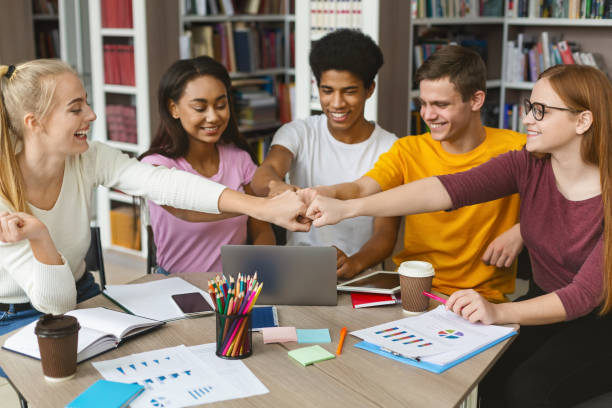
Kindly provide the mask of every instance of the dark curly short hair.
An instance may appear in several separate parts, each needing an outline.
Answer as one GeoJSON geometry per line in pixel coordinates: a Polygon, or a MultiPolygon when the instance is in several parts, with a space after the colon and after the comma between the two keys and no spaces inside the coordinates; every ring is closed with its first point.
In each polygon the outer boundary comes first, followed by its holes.
{"type": "Polygon", "coordinates": [[[377,44],[367,35],[357,30],[349,29],[339,29],[324,36],[313,44],[309,58],[310,66],[319,85],[322,73],[329,70],[349,71],[361,79],[366,89],[371,86],[378,71],[383,64],[383,55],[377,44]]]}

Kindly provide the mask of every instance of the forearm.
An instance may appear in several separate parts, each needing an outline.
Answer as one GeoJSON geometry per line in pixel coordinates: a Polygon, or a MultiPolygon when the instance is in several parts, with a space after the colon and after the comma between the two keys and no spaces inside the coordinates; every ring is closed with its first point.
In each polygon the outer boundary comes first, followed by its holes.
{"type": "Polygon", "coordinates": [[[445,210],[452,208],[452,202],[450,196],[438,178],[434,177],[429,177],[382,192],[361,198],[344,201],[345,218],[350,218],[358,216],[370,216],[385,217],[406,215],[445,210]]]}
{"type": "Polygon", "coordinates": [[[223,213],[240,214],[244,214],[259,220],[267,220],[264,216],[265,211],[266,199],[259,197],[257,197],[242,193],[229,189],[225,189],[220,195],[218,203],[219,210],[223,213]]]}
{"type": "Polygon", "coordinates": [[[227,213],[215,214],[205,213],[189,210],[185,210],[167,206],[163,206],[164,209],[169,212],[176,217],[184,221],[191,222],[206,222],[217,221],[234,217],[240,215],[233,213],[227,213]]]}
{"type": "Polygon", "coordinates": [[[566,317],[565,309],[559,297],[554,293],[550,293],[538,297],[519,302],[511,302],[498,304],[494,305],[497,310],[497,316],[496,323],[500,324],[513,323],[518,323],[522,325],[537,325],[550,324],[565,321],[566,317]]]}
{"type": "Polygon", "coordinates": [[[253,191],[257,196],[263,197],[268,195],[270,191],[270,182],[280,182],[284,183],[283,177],[276,172],[271,166],[262,165],[256,171],[250,184],[253,191]]]}
{"type": "Polygon", "coordinates": [[[398,229],[401,217],[388,217],[386,218],[375,218],[374,223],[374,232],[368,241],[361,247],[359,251],[350,257],[358,266],[360,271],[362,271],[383,261],[391,255],[396,242],[398,229]]]}
{"type": "Polygon", "coordinates": [[[248,231],[251,241],[255,245],[276,245],[276,239],[272,227],[269,223],[258,220],[249,217],[248,222],[248,231]]]}
{"type": "Polygon", "coordinates": [[[62,265],[63,263],[62,259],[55,246],[51,238],[48,233],[45,233],[45,236],[37,239],[31,239],[29,240],[33,255],[41,264],[52,265],[62,265]]]}

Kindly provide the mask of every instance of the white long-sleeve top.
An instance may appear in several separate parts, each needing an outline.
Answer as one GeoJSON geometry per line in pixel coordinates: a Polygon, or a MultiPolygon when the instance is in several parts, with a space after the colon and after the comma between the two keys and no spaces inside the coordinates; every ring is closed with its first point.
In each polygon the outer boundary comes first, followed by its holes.
{"type": "MultiPolygon", "coordinates": [[[[13,244],[0,242],[0,303],[25,303],[29,301],[38,310],[45,313],[63,313],[74,308],[76,304],[76,283],[85,272],[84,258],[90,244],[90,222],[92,218],[92,208],[93,194],[97,186],[113,187],[131,195],[142,196],[158,204],[210,213],[219,213],[218,200],[225,186],[186,172],[142,163],[102,143],[90,142],[90,147],[85,153],[67,158],[61,190],[55,205],[49,210],[42,210],[30,205],[33,214],[45,224],[63,261],[63,265],[48,265],[40,263],[34,256],[28,239],[13,244]]],[[[0,212],[13,210],[0,199],[0,212]]]]}

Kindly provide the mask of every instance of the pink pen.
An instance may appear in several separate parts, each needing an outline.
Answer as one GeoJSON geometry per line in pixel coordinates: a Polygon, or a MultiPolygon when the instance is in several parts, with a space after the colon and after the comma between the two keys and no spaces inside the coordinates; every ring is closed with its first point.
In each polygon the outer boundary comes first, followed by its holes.
{"type": "Polygon", "coordinates": [[[444,304],[446,304],[446,299],[441,298],[426,291],[423,291],[423,293],[424,295],[440,302],[444,304]]]}

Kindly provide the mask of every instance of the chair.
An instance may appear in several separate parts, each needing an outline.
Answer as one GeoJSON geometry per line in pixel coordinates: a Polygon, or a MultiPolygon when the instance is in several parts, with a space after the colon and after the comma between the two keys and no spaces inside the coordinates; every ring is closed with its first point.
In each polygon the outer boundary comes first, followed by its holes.
{"type": "Polygon", "coordinates": [[[147,269],[146,273],[149,274],[155,273],[157,265],[156,258],[156,248],[154,240],[154,236],[153,231],[151,225],[147,224],[146,231],[147,229],[147,269]]]}
{"type": "Polygon", "coordinates": [[[104,291],[106,282],[102,248],[101,244],[100,229],[97,225],[90,227],[91,239],[90,246],[85,258],[86,268],[87,271],[95,272],[99,272],[100,289],[104,291]]]}

